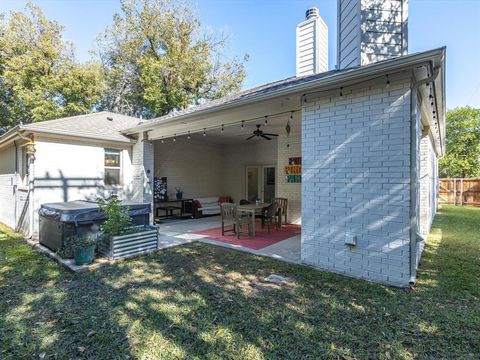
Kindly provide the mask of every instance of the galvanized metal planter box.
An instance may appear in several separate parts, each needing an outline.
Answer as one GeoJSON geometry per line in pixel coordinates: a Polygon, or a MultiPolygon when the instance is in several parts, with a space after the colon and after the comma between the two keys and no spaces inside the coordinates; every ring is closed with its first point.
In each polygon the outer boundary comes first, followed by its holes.
{"type": "Polygon", "coordinates": [[[151,226],[145,226],[142,231],[124,235],[114,236],[99,242],[98,247],[98,252],[102,255],[107,257],[112,260],[113,260],[135,256],[147,253],[156,250],[158,246],[158,228],[151,226]]]}

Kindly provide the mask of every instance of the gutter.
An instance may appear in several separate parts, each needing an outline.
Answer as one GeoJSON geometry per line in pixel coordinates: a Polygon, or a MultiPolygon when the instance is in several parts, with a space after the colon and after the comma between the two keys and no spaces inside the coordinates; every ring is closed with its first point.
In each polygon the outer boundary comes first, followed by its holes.
{"type": "Polygon", "coordinates": [[[16,135],[17,137],[17,131],[18,133],[20,129],[21,131],[21,125],[16,125],[1,136],[0,137],[0,146],[1,148],[2,144],[13,138],[15,138],[16,135]]]}
{"type": "Polygon", "coordinates": [[[427,62],[431,62],[433,57],[442,55],[443,47],[418,54],[408,55],[363,67],[359,67],[330,76],[288,87],[270,93],[258,95],[253,95],[244,99],[240,98],[231,102],[218,105],[183,114],[176,115],[166,119],[159,118],[134,127],[123,130],[122,133],[127,134],[131,134],[150,130],[156,126],[178,121],[187,118],[195,116],[208,114],[237,107],[296,93],[301,93],[317,87],[338,86],[340,82],[345,82],[371,76],[378,76],[378,72],[389,72],[393,69],[407,68],[427,62]]]}
{"type": "MultiPolygon", "coordinates": [[[[27,235],[28,239],[33,237],[35,220],[34,219],[35,212],[34,205],[34,162],[35,158],[29,157],[27,166],[28,170],[28,189],[29,187],[28,195],[29,217],[30,217],[29,224],[29,232],[27,235]]],[[[18,136],[23,140],[31,142],[33,137],[31,138],[26,137],[19,132],[18,131],[18,136]]]]}
{"type": "Polygon", "coordinates": [[[412,77],[412,82],[410,98],[410,217],[409,221],[410,229],[410,237],[409,251],[410,249],[409,267],[410,277],[409,282],[410,286],[415,285],[416,281],[417,264],[416,260],[417,256],[417,243],[425,240],[418,232],[417,213],[417,169],[418,157],[416,123],[417,110],[416,108],[418,91],[419,87],[435,80],[439,73],[439,68],[433,68],[433,61],[429,62],[431,76],[417,82],[412,77]]]}

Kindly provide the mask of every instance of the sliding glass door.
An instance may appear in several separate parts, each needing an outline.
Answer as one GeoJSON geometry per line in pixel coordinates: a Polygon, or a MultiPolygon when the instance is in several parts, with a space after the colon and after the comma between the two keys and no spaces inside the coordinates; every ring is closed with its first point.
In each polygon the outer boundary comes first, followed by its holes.
{"type": "Polygon", "coordinates": [[[276,166],[246,166],[246,196],[248,201],[253,202],[258,199],[263,202],[271,202],[275,196],[276,190],[276,166]]]}

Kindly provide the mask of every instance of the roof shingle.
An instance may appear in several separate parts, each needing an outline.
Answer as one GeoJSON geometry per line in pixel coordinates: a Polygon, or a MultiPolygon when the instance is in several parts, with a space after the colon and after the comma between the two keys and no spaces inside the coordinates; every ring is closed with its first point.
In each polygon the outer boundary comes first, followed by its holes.
{"type": "Polygon", "coordinates": [[[25,130],[35,132],[42,132],[61,135],[76,136],[80,137],[110,141],[123,142],[130,142],[131,140],[120,132],[121,130],[138,125],[142,121],[137,118],[110,112],[103,111],[94,113],[57,119],[29,124],[21,125],[19,130],[25,130]]]}

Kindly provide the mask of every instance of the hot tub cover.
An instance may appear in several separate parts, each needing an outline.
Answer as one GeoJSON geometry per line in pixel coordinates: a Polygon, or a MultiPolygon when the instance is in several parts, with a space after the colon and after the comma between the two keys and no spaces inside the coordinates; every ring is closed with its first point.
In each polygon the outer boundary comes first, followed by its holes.
{"type": "MultiPolygon", "coordinates": [[[[105,214],[101,212],[97,203],[92,201],[71,201],[67,202],[50,203],[42,204],[39,210],[39,215],[56,219],[57,221],[66,222],[83,223],[106,219],[105,214]]],[[[140,203],[128,201],[122,201],[121,205],[124,208],[128,207],[130,216],[145,215],[149,214],[151,211],[151,206],[147,203],[140,203]]]]}

